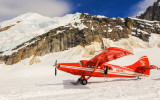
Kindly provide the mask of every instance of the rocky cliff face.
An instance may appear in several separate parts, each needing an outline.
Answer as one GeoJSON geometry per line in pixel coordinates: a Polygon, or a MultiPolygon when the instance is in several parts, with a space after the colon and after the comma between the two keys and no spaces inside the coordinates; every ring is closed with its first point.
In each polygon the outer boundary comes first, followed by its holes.
{"type": "MultiPolygon", "coordinates": [[[[113,19],[101,16],[94,16],[89,14],[83,13],[81,13],[79,17],[80,21],[80,23],[76,22],[73,24],[69,23],[68,25],[58,27],[49,31],[49,32],[45,33],[30,40],[24,43],[9,51],[0,52],[0,62],[3,62],[8,65],[14,64],[22,60],[30,57],[34,55],[35,56],[42,56],[49,53],[61,51],[66,50],[72,47],[78,46],[79,45],[83,46],[90,45],[92,41],[93,42],[101,42],[101,48],[108,48],[106,47],[105,47],[103,42],[103,38],[106,38],[114,41],[118,41],[124,38],[128,38],[130,36],[134,36],[141,39],[146,42],[148,42],[151,33],[154,34],[152,33],[160,34],[160,23],[155,21],[149,21],[130,18],[128,18],[128,17],[124,19],[120,18],[115,18],[113,19]],[[10,51],[10,54],[6,53],[10,51]]],[[[72,19],[75,20],[77,19],[72,19]]]]}
{"type": "Polygon", "coordinates": [[[137,18],[149,20],[154,21],[154,20],[159,21],[160,21],[160,0],[156,0],[158,1],[154,3],[153,6],[148,7],[144,14],[142,14],[139,16],[137,16],[137,18]]]}

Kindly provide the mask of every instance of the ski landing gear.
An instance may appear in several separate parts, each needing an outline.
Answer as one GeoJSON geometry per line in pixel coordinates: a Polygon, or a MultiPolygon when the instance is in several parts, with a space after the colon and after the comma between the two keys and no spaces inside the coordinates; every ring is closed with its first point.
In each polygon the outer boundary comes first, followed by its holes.
{"type": "Polygon", "coordinates": [[[85,78],[85,76],[81,76],[74,84],[74,82],[70,82],[74,85],[76,85],[80,83],[83,85],[85,85],[89,82],[86,80],[88,80],[92,77],[85,78]]]}
{"type": "Polygon", "coordinates": [[[136,79],[137,80],[141,80],[142,78],[138,76],[136,79]]]}

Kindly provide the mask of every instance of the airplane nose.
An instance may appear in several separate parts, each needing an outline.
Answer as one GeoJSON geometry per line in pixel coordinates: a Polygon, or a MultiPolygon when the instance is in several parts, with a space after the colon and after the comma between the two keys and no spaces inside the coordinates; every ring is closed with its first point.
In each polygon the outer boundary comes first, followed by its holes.
{"type": "Polygon", "coordinates": [[[60,67],[60,65],[57,65],[57,67],[60,67]]]}

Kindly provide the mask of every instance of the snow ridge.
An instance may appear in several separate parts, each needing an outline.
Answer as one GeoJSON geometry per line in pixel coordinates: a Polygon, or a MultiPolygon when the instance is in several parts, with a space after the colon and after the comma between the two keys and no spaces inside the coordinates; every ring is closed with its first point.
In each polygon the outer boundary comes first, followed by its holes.
{"type": "Polygon", "coordinates": [[[12,25],[16,25],[5,31],[0,32],[0,51],[3,51],[10,50],[23,43],[37,36],[45,33],[52,29],[56,28],[60,26],[65,26],[69,24],[69,23],[75,27],[75,28],[79,28],[80,30],[87,27],[82,24],[81,25],[80,14],[80,13],[73,14],[69,14],[63,17],[56,17],[52,18],[46,17],[36,13],[28,13],[17,17],[12,20],[10,20],[0,23],[1,28],[12,25]],[[75,22],[78,23],[79,23],[76,27],[74,24],[75,22]],[[17,21],[22,21],[19,23],[17,23],[17,21]]]}

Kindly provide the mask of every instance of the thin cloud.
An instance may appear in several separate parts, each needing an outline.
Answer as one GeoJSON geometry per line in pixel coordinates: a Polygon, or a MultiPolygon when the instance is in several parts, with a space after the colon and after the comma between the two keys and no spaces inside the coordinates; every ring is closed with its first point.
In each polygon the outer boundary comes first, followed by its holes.
{"type": "Polygon", "coordinates": [[[47,16],[51,17],[58,16],[62,16],[70,12],[71,10],[71,6],[67,0],[0,0],[0,22],[5,20],[10,19],[19,15],[29,12],[34,12],[47,16]]]}
{"type": "Polygon", "coordinates": [[[158,0],[143,0],[141,1],[132,7],[131,8],[131,12],[129,16],[135,17],[138,13],[143,12],[150,6],[154,4],[153,3],[157,1],[158,0]]]}

